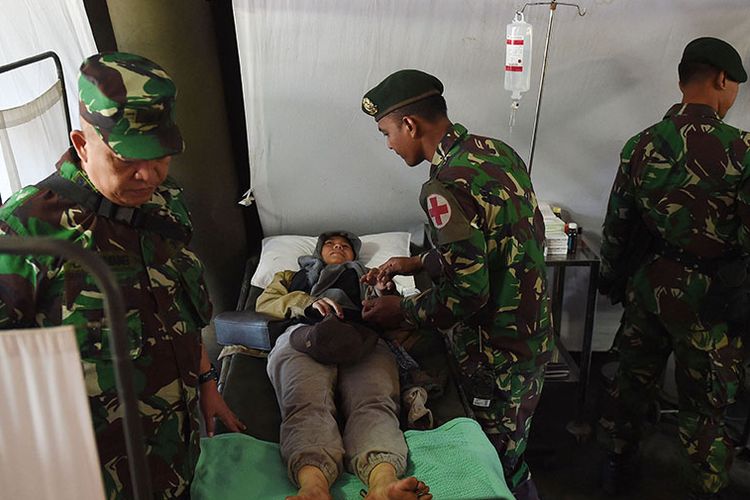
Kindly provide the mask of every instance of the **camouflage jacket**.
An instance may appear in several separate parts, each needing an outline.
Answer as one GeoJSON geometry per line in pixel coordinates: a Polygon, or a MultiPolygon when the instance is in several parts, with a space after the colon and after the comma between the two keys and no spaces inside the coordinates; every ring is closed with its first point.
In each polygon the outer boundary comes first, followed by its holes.
{"type": "MultiPolygon", "coordinates": [[[[49,190],[30,186],[15,193],[0,209],[0,234],[25,236],[49,236],[76,242],[85,248],[97,252],[109,265],[119,282],[124,299],[131,357],[134,363],[136,393],[140,399],[145,437],[150,456],[158,456],[188,481],[198,454],[197,379],[201,350],[200,330],[210,320],[211,306],[203,277],[203,267],[197,257],[180,242],[100,216],[49,190]]],[[[126,460],[108,337],[109,327],[104,315],[102,295],[91,277],[74,263],[43,255],[15,256],[2,254],[0,258],[0,328],[73,325],[76,331],[101,461],[106,470],[118,470],[128,477],[126,460]]],[[[172,221],[191,233],[191,221],[179,188],[168,178],[140,209],[172,221]]],[[[79,168],[72,148],[57,164],[60,175],[95,191],[84,171],[79,168]]],[[[109,476],[104,476],[108,492],[119,488],[109,476]]],[[[153,477],[155,490],[166,488],[153,477]]]]}
{"type": "Polygon", "coordinates": [[[553,346],[546,283],[546,270],[543,254],[544,226],[529,176],[522,160],[509,146],[498,140],[471,135],[459,124],[455,124],[441,141],[432,160],[429,181],[423,185],[420,201],[430,223],[434,248],[422,255],[423,265],[433,280],[434,288],[402,300],[402,307],[407,323],[450,330],[454,351],[462,363],[471,359],[481,362],[486,360],[495,367],[522,366],[534,367],[545,363],[553,346]]]}
{"type": "Polygon", "coordinates": [[[632,301],[636,294],[646,309],[669,320],[692,324],[697,321],[697,311],[710,283],[711,278],[687,264],[697,261],[709,261],[750,250],[750,134],[725,124],[710,106],[699,104],[675,104],[667,113],[663,120],[631,138],[623,148],[604,223],[601,253],[603,291],[608,283],[625,273],[626,252],[632,228],[641,221],[657,241],[657,250],[648,253],[640,266],[633,271],[627,286],[628,300],[632,301]],[[668,245],[669,255],[658,251],[658,245],[668,245]]]}

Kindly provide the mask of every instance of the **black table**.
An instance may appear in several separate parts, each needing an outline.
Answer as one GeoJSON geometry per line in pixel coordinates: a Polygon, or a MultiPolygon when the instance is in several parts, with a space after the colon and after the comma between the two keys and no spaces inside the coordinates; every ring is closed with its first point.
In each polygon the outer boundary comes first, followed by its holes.
{"type": "Polygon", "coordinates": [[[577,436],[582,436],[590,433],[590,427],[583,419],[589,382],[591,360],[593,329],[597,295],[597,286],[599,275],[600,259],[597,253],[583,238],[579,237],[576,251],[572,254],[556,255],[549,255],[545,257],[546,265],[552,269],[551,308],[554,330],[558,352],[567,365],[570,372],[565,378],[557,379],[550,377],[549,381],[557,380],[571,382],[578,382],[578,418],[568,425],[568,430],[577,436]],[[566,268],[571,267],[589,267],[583,338],[581,348],[580,363],[576,363],[562,342],[560,336],[561,315],[564,302],[564,291],[566,268]]]}

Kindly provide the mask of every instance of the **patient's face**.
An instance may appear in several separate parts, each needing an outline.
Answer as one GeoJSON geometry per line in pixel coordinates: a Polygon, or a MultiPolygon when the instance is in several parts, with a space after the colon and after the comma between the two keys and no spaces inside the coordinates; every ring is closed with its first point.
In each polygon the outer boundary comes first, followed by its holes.
{"type": "Polygon", "coordinates": [[[345,237],[339,236],[332,236],[323,243],[321,253],[321,257],[326,264],[338,264],[354,260],[354,252],[350,243],[345,237]]]}

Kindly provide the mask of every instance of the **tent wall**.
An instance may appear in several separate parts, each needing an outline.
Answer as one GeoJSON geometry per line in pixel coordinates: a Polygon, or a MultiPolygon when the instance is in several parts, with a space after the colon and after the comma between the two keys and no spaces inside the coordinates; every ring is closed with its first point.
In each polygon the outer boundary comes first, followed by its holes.
{"type": "Polygon", "coordinates": [[[107,2],[118,49],[137,53],[159,62],[170,74],[178,86],[177,120],[186,142],[186,151],[173,159],[170,173],[184,189],[193,217],[195,230],[192,247],[206,265],[208,284],[216,312],[234,309],[242,277],[247,245],[242,209],[237,203],[241,193],[236,174],[224,97],[224,88],[219,61],[222,56],[217,47],[210,4],[204,0],[135,0],[121,1],[111,0],[107,2]]]}
{"type": "MultiPolygon", "coordinates": [[[[55,64],[52,58],[44,58],[34,63],[23,65],[0,74],[0,109],[9,110],[2,119],[0,139],[0,189],[3,199],[22,186],[35,183],[54,171],[54,164],[69,144],[65,114],[62,101],[51,106],[56,99],[47,93],[42,105],[23,106],[45,94],[58,79],[55,64]]],[[[96,50],[83,5],[79,0],[59,0],[55,2],[40,0],[20,0],[3,2],[0,18],[0,66],[11,65],[43,53],[54,52],[59,58],[67,91],[67,100],[72,126],[77,127],[79,122],[76,92],[69,89],[74,88],[81,59],[96,50]]]]}

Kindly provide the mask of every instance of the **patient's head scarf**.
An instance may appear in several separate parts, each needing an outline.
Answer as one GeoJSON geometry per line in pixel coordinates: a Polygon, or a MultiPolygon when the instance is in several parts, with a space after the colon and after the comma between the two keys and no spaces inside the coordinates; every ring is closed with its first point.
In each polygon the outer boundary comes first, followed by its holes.
{"type": "MultiPolygon", "coordinates": [[[[329,231],[320,235],[313,255],[299,257],[298,262],[300,270],[292,280],[290,291],[299,290],[316,297],[326,296],[335,300],[345,308],[359,309],[362,305],[352,303],[343,291],[335,286],[336,280],[348,269],[354,269],[359,278],[367,271],[364,265],[357,260],[362,243],[356,235],[347,231],[329,231]],[[321,252],[325,241],[333,236],[341,236],[347,239],[351,245],[355,260],[338,264],[326,265],[322,258],[321,252]]],[[[364,297],[364,290],[361,285],[361,296],[364,297]]]]}
{"type": "Polygon", "coordinates": [[[361,241],[358,236],[350,232],[341,230],[342,231],[334,231],[324,232],[319,236],[313,256],[322,259],[322,249],[325,241],[334,236],[338,236],[346,238],[349,242],[352,248],[354,255],[354,260],[357,260],[359,256],[359,252],[361,248],[361,241]]]}

